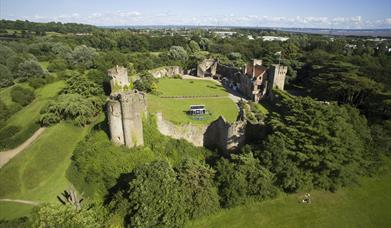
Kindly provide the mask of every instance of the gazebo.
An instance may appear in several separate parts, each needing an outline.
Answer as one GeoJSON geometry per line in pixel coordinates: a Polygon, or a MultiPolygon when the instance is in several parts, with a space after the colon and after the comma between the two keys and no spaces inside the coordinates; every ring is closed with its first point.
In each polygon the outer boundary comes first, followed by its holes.
{"type": "Polygon", "coordinates": [[[191,105],[188,111],[188,114],[193,115],[202,115],[207,114],[207,110],[205,109],[205,105],[191,105]]]}

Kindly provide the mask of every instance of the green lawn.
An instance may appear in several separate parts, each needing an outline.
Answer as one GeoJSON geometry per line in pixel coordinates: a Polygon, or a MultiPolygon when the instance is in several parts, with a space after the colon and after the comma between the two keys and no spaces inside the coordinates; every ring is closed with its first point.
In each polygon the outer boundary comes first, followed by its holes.
{"type": "MultiPolygon", "coordinates": [[[[79,128],[67,123],[61,123],[49,128],[41,135],[39,139],[35,142],[27,149],[13,159],[0,170],[0,198],[5,198],[29,200],[44,202],[57,202],[56,196],[69,187],[69,183],[65,176],[66,171],[70,163],[70,158],[76,145],[88,132],[90,128],[79,128]]],[[[12,218],[28,212],[25,205],[18,205],[14,203],[0,202],[0,219],[5,218],[12,218]]]]}
{"type": "Polygon", "coordinates": [[[159,80],[158,87],[158,91],[161,92],[161,96],[226,96],[228,95],[224,88],[220,85],[215,82],[208,80],[193,80],[171,79],[166,78],[159,80]]]}
{"type": "Polygon", "coordinates": [[[276,199],[263,202],[254,203],[222,211],[210,216],[189,223],[186,227],[211,227],[215,228],[222,227],[247,227],[296,227],[300,228],[305,227],[361,227],[365,228],[372,227],[391,227],[391,165],[385,174],[375,178],[363,178],[359,186],[355,186],[338,190],[336,193],[320,191],[312,191],[311,195],[313,203],[309,205],[298,203],[304,194],[299,194],[282,196],[276,199]]]}
{"type": "Polygon", "coordinates": [[[211,81],[201,80],[161,79],[158,84],[159,96],[148,94],[148,109],[150,113],[162,112],[165,119],[177,124],[189,123],[200,124],[207,124],[217,119],[220,115],[224,116],[227,121],[234,122],[237,116],[238,112],[236,105],[228,96],[228,93],[219,85],[211,81]],[[206,106],[206,108],[210,114],[205,116],[205,120],[195,120],[188,116],[186,113],[190,105],[195,105],[197,104],[201,104],[206,106]],[[188,98],[184,99],[180,98],[164,98],[164,96],[211,96],[213,97],[193,98],[188,98]]]}
{"type": "MultiPolygon", "coordinates": [[[[40,114],[41,109],[47,104],[49,100],[56,96],[59,92],[65,85],[64,81],[59,81],[46,85],[34,91],[36,97],[32,103],[23,108],[8,119],[6,127],[12,125],[21,127],[20,131],[12,137],[16,143],[12,143],[6,147],[13,148],[15,147],[30,137],[39,126],[36,122],[39,120],[40,114]]],[[[5,92],[1,91],[3,93],[7,93],[7,89],[5,92]]]]}

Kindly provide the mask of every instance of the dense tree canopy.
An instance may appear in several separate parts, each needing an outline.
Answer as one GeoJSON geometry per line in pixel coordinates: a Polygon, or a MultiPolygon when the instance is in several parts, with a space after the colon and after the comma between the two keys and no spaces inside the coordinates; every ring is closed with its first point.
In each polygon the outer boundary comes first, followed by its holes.
{"type": "Polygon", "coordinates": [[[282,100],[280,113],[274,113],[266,122],[271,128],[271,132],[263,143],[263,148],[255,153],[256,157],[260,159],[262,165],[268,168],[271,172],[276,174],[276,184],[285,190],[290,192],[315,186],[321,188],[334,190],[339,187],[351,183],[359,174],[365,172],[362,168],[368,165],[367,154],[371,153],[368,144],[371,138],[366,119],[358,113],[355,109],[330,103],[319,102],[308,98],[291,98],[282,100]]]}
{"type": "Polygon", "coordinates": [[[128,183],[128,188],[119,193],[113,203],[114,208],[125,214],[125,223],[130,225],[133,227],[151,227],[156,226],[181,227],[184,223],[186,218],[184,208],[185,202],[183,197],[177,187],[178,184],[174,170],[170,167],[168,163],[163,161],[157,161],[150,164],[143,165],[134,169],[132,173],[133,178],[128,183]]]}

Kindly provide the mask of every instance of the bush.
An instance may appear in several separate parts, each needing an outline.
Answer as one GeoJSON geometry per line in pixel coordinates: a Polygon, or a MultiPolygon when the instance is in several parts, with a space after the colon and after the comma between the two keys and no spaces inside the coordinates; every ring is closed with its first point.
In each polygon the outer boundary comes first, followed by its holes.
{"type": "Polygon", "coordinates": [[[40,118],[40,123],[45,126],[57,123],[61,120],[72,120],[75,125],[80,126],[85,126],[93,121],[101,109],[103,102],[99,97],[92,97],[86,98],[79,94],[63,94],[58,97],[55,101],[51,101],[48,105],[43,111],[43,113],[40,118]]]}
{"type": "Polygon", "coordinates": [[[31,221],[33,227],[84,227],[88,228],[99,227],[104,222],[102,218],[97,214],[93,207],[83,207],[79,210],[70,205],[54,204],[43,204],[38,207],[33,211],[31,221]]]}
{"type": "Polygon", "coordinates": [[[10,148],[14,148],[18,146],[26,140],[38,129],[39,129],[40,125],[36,123],[32,123],[22,128],[18,126],[9,126],[5,128],[0,130],[0,134],[6,137],[0,137],[0,148],[5,149],[10,148]]]}
{"type": "Polygon", "coordinates": [[[11,90],[11,95],[12,101],[13,101],[23,106],[25,106],[31,103],[35,98],[34,91],[31,89],[25,88],[18,85],[18,86],[13,87],[11,90]]]}
{"type": "Polygon", "coordinates": [[[182,192],[185,202],[184,206],[186,215],[191,219],[195,219],[205,215],[207,215],[215,211],[219,208],[219,197],[217,193],[217,189],[214,184],[213,179],[215,173],[213,169],[202,163],[197,160],[191,159],[185,159],[176,169],[177,177],[179,184],[180,191],[182,192]]]}
{"type": "Polygon", "coordinates": [[[136,80],[134,84],[134,88],[140,91],[142,91],[150,93],[156,93],[157,91],[157,79],[154,78],[151,73],[147,72],[144,72],[140,74],[140,79],[136,80]]]}
{"type": "Polygon", "coordinates": [[[263,200],[263,199],[275,197],[277,193],[277,188],[273,186],[274,179],[274,175],[266,169],[262,167],[257,159],[253,157],[253,153],[247,153],[249,154],[232,155],[232,161],[223,158],[218,161],[216,167],[216,182],[218,186],[221,205],[224,207],[231,207],[246,202],[246,200],[251,199],[263,200]]]}
{"type": "Polygon", "coordinates": [[[8,68],[4,65],[0,64],[0,87],[5,87],[9,86],[13,84],[13,78],[11,73],[8,68]]]}
{"type": "Polygon", "coordinates": [[[46,84],[46,80],[42,78],[32,78],[28,79],[28,81],[29,85],[35,89],[36,89],[45,85],[46,84]]]}
{"type": "Polygon", "coordinates": [[[18,76],[22,81],[24,81],[32,77],[39,77],[43,78],[47,76],[48,74],[41,66],[38,61],[32,60],[26,60],[26,61],[22,63],[19,65],[18,76]]]}
{"type": "Polygon", "coordinates": [[[134,169],[130,176],[127,186],[115,195],[115,199],[111,203],[111,207],[117,213],[122,214],[125,218],[125,223],[132,227],[154,227],[158,226],[169,227],[182,227],[187,218],[184,208],[185,202],[179,190],[175,172],[166,161],[156,161],[149,164],[145,164],[134,169]]]}
{"type": "Polygon", "coordinates": [[[67,69],[67,64],[65,60],[63,59],[55,59],[51,61],[50,62],[48,66],[48,71],[50,72],[54,72],[63,71],[67,69]]]}

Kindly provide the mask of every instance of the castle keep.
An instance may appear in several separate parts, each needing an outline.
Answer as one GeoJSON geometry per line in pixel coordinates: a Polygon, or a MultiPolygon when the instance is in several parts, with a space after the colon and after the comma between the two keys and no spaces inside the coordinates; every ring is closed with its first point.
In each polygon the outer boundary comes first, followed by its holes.
{"type": "Polygon", "coordinates": [[[239,92],[246,97],[256,102],[257,102],[266,95],[271,95],[274,88],[284,90],[285,79],[288,67],[277,64],[274,64],[269,67],[263,66],[263,60],[255,59],[250,63],[246,64],[243,71],[237,68],[226,66],[221,64],[217,61],[212,59],[206,59],[199,64],[197,68],[197,77],[218,77],[228,86],[239,92]]]}
{"type": "Polygon", "coordinates": [[[146,109],[146,99],[144,94],[129,88],[130,85],[126,68],[117,66],[107,71],[110,78],[111,92],[110,97],[107,103],[107,110],[108,122],[110,131],[111,141],[117,144],[129,147],[144,145],[142,121],[142,116],[146,109]]]}

